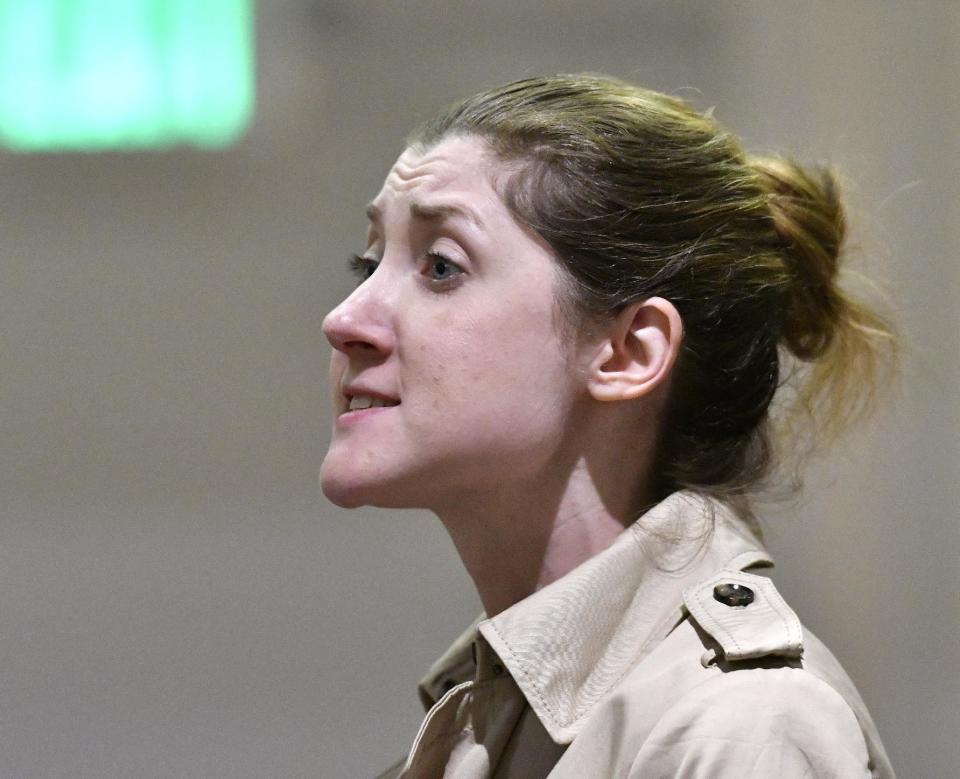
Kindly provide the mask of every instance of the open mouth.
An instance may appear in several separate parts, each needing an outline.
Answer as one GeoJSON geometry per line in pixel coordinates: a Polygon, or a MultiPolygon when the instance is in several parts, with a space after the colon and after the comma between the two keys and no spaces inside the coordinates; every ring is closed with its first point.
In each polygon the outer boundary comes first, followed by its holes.
{"type": "Polygon", "coordinates": [[[368,389],[355,388],[347,386],[343,392],[343,404],[340,408],[339,417],[350,418],[364,416],[371,414],[383,409],[399,405],[399,399],[392,398],[368,389]]]}
{"type": "Polygon", "coordinates": [[[348,403],[347,412],[376,408],[396,406],[400,404],[399,400],[384,399],[384,398],[360,395],[355,395],[348,398],[348,403]]]}

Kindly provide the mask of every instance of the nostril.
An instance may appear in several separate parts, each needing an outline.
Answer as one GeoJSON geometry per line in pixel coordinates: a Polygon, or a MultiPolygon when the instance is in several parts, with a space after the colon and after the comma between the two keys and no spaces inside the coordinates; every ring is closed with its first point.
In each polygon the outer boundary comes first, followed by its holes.
{"type": "Polygon", "coordinates": [[[367,345],[367,339],[363,338],[362,329],[351,317],[339,315],[335,309],[324,321],[322,330],[329,343],[337,350],[344,351],[352,348],[356,349],[367,345]]]}
{"type": "Polygon", "coordinates": [[[324,334],[333,348],[341,352],[359,354],[389,353],[392,342],[391,333],[387,328],[371,324],[361,326],[354,322],[349,322],[347,326],[340,325],[324,326],[324,334]]]}
{"type": "Polygon", "coordinates": [[[323,333],[333,348],[339,351],[366,354],[374,352],[389,353],[393,342],[393,333],[388,321],[384,314],[382,306],[374,307],[369,299],[348,298],[325,317],[322,327],[323,333]]]}

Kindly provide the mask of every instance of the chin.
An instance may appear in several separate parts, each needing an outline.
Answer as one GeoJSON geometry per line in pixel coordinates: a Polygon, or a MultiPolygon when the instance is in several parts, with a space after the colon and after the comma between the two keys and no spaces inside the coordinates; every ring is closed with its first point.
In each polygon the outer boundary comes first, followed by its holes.
{"type": "Polygon", "coordinates": [[[382,480],[373,481],[362,474],[340,472],[326,460],[320,468],[319,481],[321,490],[326,498],[336,505],[343,508],[356,508],[364,506],[370,506],[382,508],[408,508],[413,507],[408,500],[404,500],[398,484],[391,485],[382,480]]]}
{"type": "Polygon", "coordinates": [[[326,498],[336,505],[345,508],[357,508],[368,504],[365,493],[369,492],[362,484],[352,483],[348,480],[330,472],[325,462],[320,471],[319,480],[321,490],[326,498]]]}

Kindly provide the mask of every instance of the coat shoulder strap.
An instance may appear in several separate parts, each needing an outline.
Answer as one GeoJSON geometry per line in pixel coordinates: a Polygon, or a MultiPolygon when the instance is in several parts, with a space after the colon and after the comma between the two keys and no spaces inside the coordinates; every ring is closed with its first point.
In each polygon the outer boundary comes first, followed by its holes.
{"type": "Polygon", "coordinates": [[[803,651],[801,624],[796,614],[786,603],[769,578],[733,569],[723,569],[712,577],[684,590],[683,597],[685,606],[696,623],[720,645],[724,659],[728,661],[746,660],[774,655],[799,659],[803,651]]]}

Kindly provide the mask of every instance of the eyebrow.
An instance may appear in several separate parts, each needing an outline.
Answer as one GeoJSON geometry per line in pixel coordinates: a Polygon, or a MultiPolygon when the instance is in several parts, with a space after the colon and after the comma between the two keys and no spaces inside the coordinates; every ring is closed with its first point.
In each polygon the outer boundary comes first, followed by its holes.
{"type": "MultiPolygon", "coordinates": [[[[451,204],[437,204],[429,205],[413,201],[410,205],[410,213],[413,218],[423,221],[439,221],[452,217],[459,217],[482,229],[484,225],[478,215],[468,208],[451,204]]],[[[382,222],[382,211],[373,203],[369,203],[365,210],[366,216],[370,221],[378,224],[382,222]]]]}

